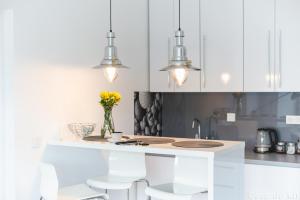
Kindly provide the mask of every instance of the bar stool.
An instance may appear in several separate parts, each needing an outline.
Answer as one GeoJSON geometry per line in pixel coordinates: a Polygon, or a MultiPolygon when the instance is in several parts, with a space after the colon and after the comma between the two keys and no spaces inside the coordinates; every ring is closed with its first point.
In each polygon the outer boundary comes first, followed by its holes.
{"type": "Polygon", "coordinates": [[[129,200],[129,194],[132,184],[140,182],[145,182],[149,187],[149,183],[146,179],[145,153],[126,152],[118,151],[112,151],[109,153],[108,164],[108,172],[106,175],[91,179],[88,179],[87,182],[88,185],[94,188],[101,189],[105,189],[107,194],[107,190],[127,190],[127,199],[129,200]]]}
{"type": "Polygon", "coordinates": [[[149,187],[146,188],[145,193],[149,196],[162,200],[189,200],[193,199],[202,200],[206,200],[207,198],[208,167],[207,160],[199,158],[179,157],[178,156],[175,158],[174,169],[174,173],[173,182],[149,187]]]}
{"type": "Polygon", "coordinates": [[[108,195],[106,194],[101,193],[97,192],[96,191],[91,189],[85,184],[81,184],[69,186],[67,187],[59,188],[59,185],[55,168],[53,165],[45,163],[41,163],[40,165],[41,179],[40,190],[41,196],[40,200],[76,200],[99,199],[108,200],[108,195]]]}

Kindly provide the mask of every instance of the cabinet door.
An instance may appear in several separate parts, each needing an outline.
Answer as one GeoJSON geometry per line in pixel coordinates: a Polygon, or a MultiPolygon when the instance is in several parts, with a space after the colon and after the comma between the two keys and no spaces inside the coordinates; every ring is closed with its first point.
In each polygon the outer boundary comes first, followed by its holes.
{"type": "MultiPolygon", "coordinates": [[[[192,61],[192,65],[200,69],[200,6],[200,0],[182,0],[181,3],[181,27],[185,34],[184,40],[184,44],[187,50],[187,57],[192,61]]],[[[175,86],[175,92],[200,92],[200,77],[201,71],[190,71],[189,76],[185,83],[181,87],[175,86]]],[[[174,0],[174,5],[175,20],[174,18],[175,23],[174,32],[178,27],[178,0],[174,0]]],[[[172,39],[174,38],[174,33],[172,39]]]]}
{"type": "Polygon", "coordinates": [[[300,92],[300,59],[299,55],[300,49],[300,0],[277,0],[276,3],[276,65],[275,69],[276,79],[276,91],[287,91],[300,92]]]}
{"type": "Polygon", "coordinates": [[[149,21],[150,31],[150,91],[157,92],[170,92],[174,91],[174,85],[168,77],[168,72],[162,72],[159,70],[168,65],[168,61],[171,55],[172,40],[174,33],[173,26],[174,12],[173,14],[174,9],[173,0],[149,0],[149,12],[150,17],[149,21]]]}
{"type": "Polygon", "coordinates": [[[274,20],[275,18],[275,14],[274,10],[275,6],[275,0],[245,0],[244,5],[244,92],[265,92],[274,91],[274,48],[275,26],[274,20]]]}
{"type": "Polygon", "coordinates": [[[299,199],[300,194],[298,181],[300,178],[300,169],[298,168],[279,167],[273,166],[269,166],[249,164],[245,164],[245,200],[264,200],[268,199],[271,200],[280,199],[284,200],[293,199],[299,199]]]}
{"type": "Polygon", "coordinates": [[[202,75],[202,91],[207,92],[236,92],[243,91],[243,0],[202,0],[200,5],[201,19],[201,40],[202,46],[201,50],[202,70],[201,77],[202,75]]]}

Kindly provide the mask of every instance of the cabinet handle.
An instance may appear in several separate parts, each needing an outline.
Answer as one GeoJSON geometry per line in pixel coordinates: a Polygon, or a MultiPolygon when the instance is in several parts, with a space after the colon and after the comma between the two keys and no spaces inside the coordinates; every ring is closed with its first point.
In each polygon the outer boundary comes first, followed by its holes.
{"type": "MultiPolygon", "coordinates": [[[[171,47],[171,39],[172,38],[168,37],[168,64],[170,64],[171,54],[171,49],[170,51],[171,47]]],[[[171,81],[170,72],[166,72],[168,73],[168,88],[171,88],[171,81]]]]}
{"type": "Polygon", "coordinates": [[[206,88],[206,59],[205,61],[206,55],[206,51],[205,53],[206,47],[206,38],[203,34],[202,41],[202,64],[203,80],[203,87],[206,88]]]}
{"type": "Polygon", "coordinates": [[[283,87],[282,86],[282,30],[280,30],[279,33],[279,73],[278,77],[279,81],[279,88],[283,87]]]}
{"type": "Polygon", "coordinates": [[[167,71],[168,75],[168,88],[171,88],[170,75],[169,71],[168,73],[167,71]]]}
{"type": "Polygon", "coordinates": [[[269,78],[268,83],[270,89],[271,87],[271,83],[272,85],[271,80],[271,32],[269,29],[268,34],[268,78],[269,76],[268,80],[269,78]]]}

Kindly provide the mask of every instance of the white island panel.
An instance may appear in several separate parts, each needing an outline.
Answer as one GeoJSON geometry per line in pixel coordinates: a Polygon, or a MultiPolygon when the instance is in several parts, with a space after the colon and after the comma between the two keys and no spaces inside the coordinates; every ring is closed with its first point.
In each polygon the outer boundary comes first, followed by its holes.
{"type": "MultiPolygon", "coordinates": [[[[184,148],[172,146],[172,144],[152,144],[148,146],[118,145],[107,142],[94,142],[73,138],[66,138],[62,139],[49,141],[48,145],[53,146],[60,146],[74,148],[96,149],[106,151],[117,151],[138,152],[142,152],[151,156],[157,156],[161,159],[165,159],[169,162],[173,162],[170,157],[180,156],[181,157],[192,157],[196,159],[204,159],[203,166],[199,166],[199,173],[203,174],[204,180],[198,180],[202,183],[207,186],[208,193],[205,195],[205,199],[212,200],[238,200],[242,199],[244,188],[243,184],[244,170],[244,152],[245,144],[244,142],[230,141],[217,141],[224,144],[224,146],[211,148],[184,148]]],[[[147,176],[150,181],[150,184],[155,184],[164,183],[164,178],[152,180],[151,174],[156,173],[152,171],[156,169],[152,167],[148,168],[147,176]]],[[[177,141],[191,141],[195,139],[179,138],[171,138],[177,141]]],[[[138,195],[138,199],[144,199],[144,195],[138,195]]],[[[154,163],[157,165],[164,165],[163,161],[162,163],[154,163]]],[[[129,135],[130,138],[136,138],[136,136],[129,135]]]]}

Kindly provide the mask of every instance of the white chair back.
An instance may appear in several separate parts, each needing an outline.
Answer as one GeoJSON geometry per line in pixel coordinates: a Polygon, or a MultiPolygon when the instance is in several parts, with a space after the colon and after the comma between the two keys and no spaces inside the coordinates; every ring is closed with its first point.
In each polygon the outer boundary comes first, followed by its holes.
{"type": "Polygon", "coordinates": [[[41,176],[40,191],[41,195],[43,199],[44,200],[57,200],[58,198],[58,181],[56,171],[54,166],[50,164],[42,163],[41,162],[40,167],[41,176]]]}
{"type": "Polygon", "coordinates": [[[109,170],[108,168],[110,176],[111,175],[129,177],[141,178],[145,178],[146,176],[145,155],[144,153],[126,152],[118,151],[111,151],[109,155],[109,170]]]}
{"type": "Polygon", "coordinates": [[[208,164],[207,159],[203,158],[204,159],[198,158],[186,157],[176,156],[175,160],[174,169],[174,183],[178,183],[197,187],[202,187],[207,188],[208,182],[208,164]]]}

